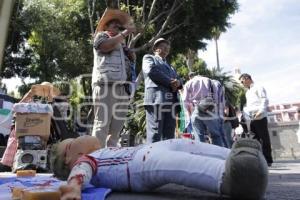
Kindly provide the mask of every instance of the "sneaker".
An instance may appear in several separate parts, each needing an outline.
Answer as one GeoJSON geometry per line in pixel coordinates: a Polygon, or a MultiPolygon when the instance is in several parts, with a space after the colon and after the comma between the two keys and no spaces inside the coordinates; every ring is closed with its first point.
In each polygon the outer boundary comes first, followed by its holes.
{"type": "Polygon", "coordinates": [[[221,186],[221,190],[222,194],[229,195],[232,199],[254,200],[258,200],[263,198],[265,193],[268,181],[268,166],[266,161],[261,151],[261,147],[258,141],[251,139],[240,139],[234,144],[230,154],[226,161],[225,167],[225,171],[223,177],[221,186]]]}
{"type": "Polygon", "coordinates": [[[232,149],[234,149],[242,147],[247,147],[256,149],[260,151],[262,151],[262,149],[261,145],[257,140],[245,138],[242,138],[238,140],[234,143],[233,144],[232,149]]]}
{"type": "Polygon", "coordinates": [[[6,165],[3,165],[0,161],[0,172],[11,172],[12,171],[11,167],[10,167],[6,165]]]}

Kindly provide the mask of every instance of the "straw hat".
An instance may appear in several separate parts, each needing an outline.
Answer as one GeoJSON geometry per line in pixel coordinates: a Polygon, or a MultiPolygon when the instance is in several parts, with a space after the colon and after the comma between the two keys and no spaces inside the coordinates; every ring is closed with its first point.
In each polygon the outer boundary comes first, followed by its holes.
{"type": "Polygon", "coordinates": [[[99,21],[98,26],[97,24],[96,32],[104,31],[104,28],[107,23],[112,20],[117,20],[122,24],[120,25],[125,26],[133,21],[130,15],[127,13],[123,11],[117,9],[113,9],[107,8],[104,12],[100,20],[99,21]]]}

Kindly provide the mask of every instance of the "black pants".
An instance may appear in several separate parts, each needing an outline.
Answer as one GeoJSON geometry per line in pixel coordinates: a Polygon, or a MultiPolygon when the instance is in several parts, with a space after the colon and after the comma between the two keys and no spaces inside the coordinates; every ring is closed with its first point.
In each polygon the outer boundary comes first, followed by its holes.
{"type": "Polygon", "coordinates": [[[259,120],[255,120],[251,121],[250,128],[251,130],[254,134],[254,139],[257,139],[262,145],[263,154],[268,164],[269,163],[273,163],[271,148],[270,138],[268,128],[268,122],[266,117],[263,118],[259,120]]]}

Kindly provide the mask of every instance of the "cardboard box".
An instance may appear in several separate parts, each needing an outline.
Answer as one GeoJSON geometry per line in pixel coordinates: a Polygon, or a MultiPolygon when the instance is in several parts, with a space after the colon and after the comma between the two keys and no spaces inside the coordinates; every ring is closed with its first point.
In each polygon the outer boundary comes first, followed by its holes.
{"type": "Polygon", "coordinates": [[[48,113],[16,113],[16,135],[17,137],[30,135],[34,135],[41,136],[45,141],[49,141],[48,140],[50,133],[51,115],[48,113]]]}

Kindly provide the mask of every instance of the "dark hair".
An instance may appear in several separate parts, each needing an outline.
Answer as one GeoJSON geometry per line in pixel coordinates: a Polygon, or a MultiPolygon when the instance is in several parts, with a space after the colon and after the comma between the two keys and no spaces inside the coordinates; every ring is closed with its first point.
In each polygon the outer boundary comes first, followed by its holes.
{"type": "Polygon", "coordinates": [[[244,73],[240,75],[239,80],[241,80],[243,78],[252,80],[251,75],[247,74],[248,73],[244,73]]]}
{"type": "Polygon", "coordinates": [[[189,72],[188,74],[189,78],[191,78],[197,75],[197,73],[195,72],[189,72]]]}
{"type": "Polygon", "coordinates": [[[59,143],[55,144],[53,144],[50,150],[50,168],[53,173],[55,177],[61,180],[67,180],[68,176],[69,175],[71,170],[69,168],[65,163],[65,159],[63,155],[59,155],[58,152],[58,147],[59,143]]]}

